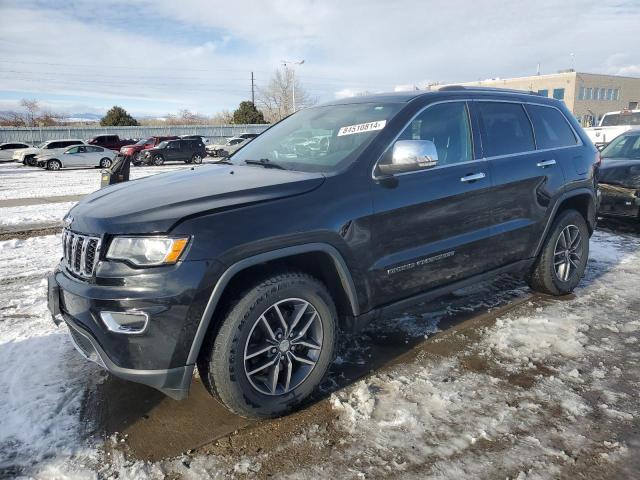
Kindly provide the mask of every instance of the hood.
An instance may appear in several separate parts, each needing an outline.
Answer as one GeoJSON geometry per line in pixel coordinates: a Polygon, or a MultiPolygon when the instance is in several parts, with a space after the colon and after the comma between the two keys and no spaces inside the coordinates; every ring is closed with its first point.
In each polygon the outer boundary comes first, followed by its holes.
{"type": "Polygon", "coordinates": [[[73,218],[69,228],[80,233],[102,234],[155,233],[167,232],[180,220],[188,216],[215,212],[220,210],[302,194],[319,187],[324,182],[324,176],[320,174],[268,169],[262,167],[226,165],[206,165],[197,168],[156,175],[104,188],[85,197],[68,214],[73,218]]]}
{"type": "Polygon", "coordinates": [[[640,160],[636,160],[619,158],[604,158],[599,169],[598,178],[599,183],[604,184],[609,184],[623,186],[627,188],[636,189],[640,188],[640,160]]]}

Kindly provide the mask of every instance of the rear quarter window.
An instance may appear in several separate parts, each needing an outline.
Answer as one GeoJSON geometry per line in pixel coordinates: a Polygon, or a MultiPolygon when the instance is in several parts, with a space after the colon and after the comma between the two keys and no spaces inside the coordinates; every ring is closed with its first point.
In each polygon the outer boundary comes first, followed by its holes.
{"type": "Polygon", "coordinates": [[[545,149],[572,146],[577,144],[577,139],[571,127],[565,117],[560,111],[553,107],[537,105],[527,105],[526,108],[529,114],[534,127],[536,141],[538,149],[545,149]]]}
{"type": "Polygon", "coordinates": [[[477,106],[484,129],[482,133],[482,141],[485,157],[492,157],[527,152],[535,150],[533,134],[531,124],[521,103],[501,102],[482,102],[477,102],[477,106]]]}

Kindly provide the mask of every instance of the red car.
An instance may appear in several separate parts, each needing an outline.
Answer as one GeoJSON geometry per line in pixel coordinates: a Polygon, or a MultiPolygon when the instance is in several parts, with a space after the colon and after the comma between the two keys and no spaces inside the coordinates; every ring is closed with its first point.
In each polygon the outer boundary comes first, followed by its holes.
{"type": "Polygon", "coordinates": [[[129,145],[135,143],[135,141],[131,139],[122,139],[117,135],[99,135],[94,137],[86,143],[93,145],[99,146],[105,148],[118,151],[124,146],[129,145]]]}
{"type": "Polygon", "coordinates": [[[177,139],[180,137],[174,136],[153,136],[146,139],[143,139],[134,144],[125,146],[120,149],[120,153],[126,156],[131,156],[134,165],[139,165],[142,163],[141,158],[141,151],[153,148],[163,141],[177,139]]]}

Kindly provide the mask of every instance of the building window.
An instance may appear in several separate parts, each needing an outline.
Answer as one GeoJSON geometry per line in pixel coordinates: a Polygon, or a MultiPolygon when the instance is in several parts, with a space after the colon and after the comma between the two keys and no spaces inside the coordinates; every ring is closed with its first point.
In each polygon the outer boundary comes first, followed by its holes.
{"type": "Polygon", "coordinates": [[[546,89],[542,89],[537,91],[538,95],[541,96],[548,97],[548,90],[546,89]]]}
{"type": "Polygon", "coordinates": [[[614,90],[614,98],[612,98],[616,101],[620,100],[619,99],[619,90],[620,89],[616,88],[614,90]]]}
{"type": "Polygon", "coordinates": [[[565,89],[563,88],[558,88],[553,90],[553,98],[555,99],[562,100],[564,99],[564,95],[565,89]]]}
{"type": "Polygon", "coordinates": [[[608,101],[612,101],[613,99],[613,89],[609,88],[606,93],[607,93],[606,98],[608,101]]]}
{"type": "Polygon", "coordinates": [[[592,88],[590,87],[588,88],[586,88],[585,97],[586,100],[591,100],[592,98],[592,88]]]}
{"type": "Polygon", "coordinates": [[[579,90],[578,99],[580,100],[584,100],[585,98],[585,87],[581,86],[579,90]]]}
{"type": "Polygon", "coordinates": [[[606,93],[605,92],[605,88],[600,88],[599,91],[599,100],[605,100],[606,93]]]}

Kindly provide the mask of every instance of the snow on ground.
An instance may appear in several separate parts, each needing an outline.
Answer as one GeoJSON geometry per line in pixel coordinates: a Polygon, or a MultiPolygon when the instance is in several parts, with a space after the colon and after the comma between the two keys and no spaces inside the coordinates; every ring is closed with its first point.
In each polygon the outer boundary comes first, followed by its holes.
{"type": "Polygon", "coordinates": [[[0,229],[5,228],[9,228],[23,225],[44,224],[48,223],[61,222],[65,214],[74,206],[76,202],[61,202],[48,204],[17,206],[19,207],[6,207],[0,209],[0,229]]]}
{"type": "MultiPolygon", "coordinates": [[[[23,198],[70,195],[88,194],[100,188],[100,169],[87,169],[63,170],[54,172],[34,167],[28,167],[15,163],[0,164],[0,200],[23,198]]],[[[131,180],[151,175],[193,167],[189,165],[176,163],[158,167],[131,167],[131,180]]]]}
{"type": "MultiPolygon", "coordinates": [[[[322,452],[282,478],[364,478],[397,475],[406,478],[556,478],[579,467],[586,457],[599,465],[625,465],[638,434],[640,410],[637,393],[640,382],[640,353],[637,347],[640,334],[640,302],[637,294],[640,281],[640,240],[631,236],[597,232],[591,241],[592,251],[588,274],[574,296],[562,299],[540,298],[522,304],[487,326],[478,328],[471,341],[466,333],[453,336],[468,343],[461,350],[442,356],[419,350],[417,357],[373,372],[370,376],[331,395],[332,427],[341,434],[335,445],[325,425],[309,425],[302,435],[282,439],[278,448],[236,458],[203,455],[151,463],[125,459],[117,450],[108,457],[86,433],[88,426],[79,424],[83,394],[103,377],[98,368],[84,361],[73,349],[64,328],[54,328],[46,311],[43,276],[59,258],[58,236],[0,242],[0,428],[0,472],[12,471],[39,478],[162,478],[167,475],[184,478],[224,478],[231,476],[260,476],[260,470],[302,444],[306,450],[322,452]]],[[[389,321],[387,327],[419,337],[437,332],[440,312],[420,320],[411,315],[389,321]]],[[[428,342],[448,342],[445,331],[428,342]]]]}

